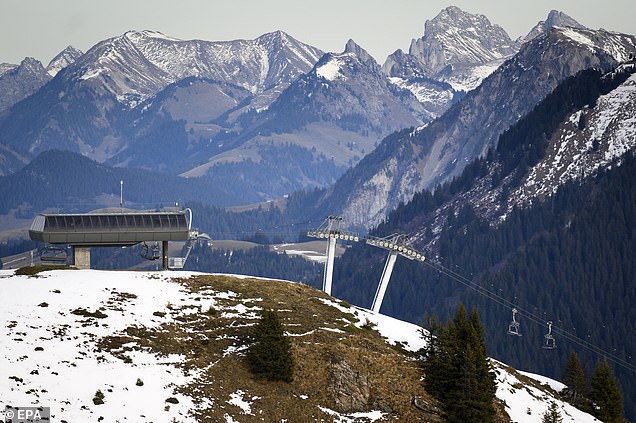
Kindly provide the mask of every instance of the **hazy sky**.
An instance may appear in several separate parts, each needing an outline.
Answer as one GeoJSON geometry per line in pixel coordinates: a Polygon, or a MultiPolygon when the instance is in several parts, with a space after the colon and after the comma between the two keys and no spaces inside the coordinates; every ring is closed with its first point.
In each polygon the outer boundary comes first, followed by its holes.
{"type": "Polygon", "coordinates": [[[501,26],[514,38],[525,34],[552,9],[561,10],[588,27],[636,34],[636,2],[632,0],[510,0],[506,1],[484,0],[461,0],[449,1],[427,0],[329,0],[308,1],[296,0],[115,0],[105,1],[83,0],[0,0],[0,62],[18,63],[26,56],[35,57],[45,65],[68,44],[85,51],[101,40],[122,34],[128,30],[154,30],[182,39],[200,39],[213,41],[239,39],[253,39],[265,33],[280,29],[297,39],[326,51],[341,52],[350,37],[368,51],[378,62],[383,63],[388,55],[399,48],[407,50],[411,39],[421,37],[425,20],[431,19],[445,7],[455,5],[469,12],[484,14],[492,22],[501,26]]]}

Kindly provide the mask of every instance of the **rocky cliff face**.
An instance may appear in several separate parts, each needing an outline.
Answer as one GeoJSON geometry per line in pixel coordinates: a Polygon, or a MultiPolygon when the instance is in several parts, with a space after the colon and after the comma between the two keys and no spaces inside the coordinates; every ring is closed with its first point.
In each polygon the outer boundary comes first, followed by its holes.
{"type": "Polygon", "coordinates": [[[456,7],[452,6],[445,9],[432,20],[426,21],[423,37],[412,41],[409,54],[419,59],[427,72],[446,82],[450,83],[455,89],[467,91],[476,87],[481,81],[478,75],[483,75],[489,69],[494,70],[507,58],[514,54],[518,48],[503,28],[490,22],[485,16],[467,13],[456,7]]]}
{"type": "Polygon", "coordinates": [[[0,109],[0,116],[16,103],[32,94],[40,88],[50,80],[50,76],[41,63],[35,59],[27,57],[17,66],[5,64],[0,69],[0,109]]]}
{"type": "Polygon", "coordinates": [[[518,51],[519,43],[513,42],[505,31],[500,27],[491,23],[485,16],[467,13],[456,7],[452,6],[441,11],[434,19],[426,21],[423,36],[412,40],[408,54],[399,49],[387,58],[383,66],[383,72],[389,76],[392,82],[413,92],[427,110],[437,117],[450,107],[462,94],[475,88],[507,58],[518,51]]]}

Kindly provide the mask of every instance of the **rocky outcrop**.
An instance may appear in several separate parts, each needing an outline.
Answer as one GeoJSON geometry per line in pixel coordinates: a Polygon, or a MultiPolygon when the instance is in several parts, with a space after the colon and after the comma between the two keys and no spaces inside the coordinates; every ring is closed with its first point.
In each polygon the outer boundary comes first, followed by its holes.
{"type": "Polygon", "coordinates": [[[343,360],[332,364],[329,369],[330,383],[329,389],[337,411],[344,413],[349,413],[361,411],[368,408],[371,390],[368,376],[358,370],[353,368],[349,363],[343,360]]]}

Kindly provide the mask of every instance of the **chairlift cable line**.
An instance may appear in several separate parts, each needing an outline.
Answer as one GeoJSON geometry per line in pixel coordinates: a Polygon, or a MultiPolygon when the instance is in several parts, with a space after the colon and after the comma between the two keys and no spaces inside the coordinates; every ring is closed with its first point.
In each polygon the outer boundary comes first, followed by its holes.
{"type": "MultiPolygon", "coordinates": [[[[446,267],[438,263],[435,263],[429,260],[424,263],[439,272],[472,289],[483,296],[506,308],[516,308],[518,314],[541,326],[545,325],[546,321],[502,296],[474,282],[446,267]]],[[[564,329],[557,327],[552,324],[552,332],[569,341],[598,355],[602,355],[614,363],[632,372],[636,373],[636,365],[631,363],[620,357],[588,341],[584,340],[564,329]]]]}

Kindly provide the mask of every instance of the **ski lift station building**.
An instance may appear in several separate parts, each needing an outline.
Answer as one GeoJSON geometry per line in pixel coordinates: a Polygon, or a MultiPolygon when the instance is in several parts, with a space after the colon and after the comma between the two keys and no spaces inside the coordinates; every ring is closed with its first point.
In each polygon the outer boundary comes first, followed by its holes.
{"type": "Polygon", "coordinates": [[[185,241],[189,239],[192,216],[189,210],[173,212],[132,212],[110,213],[62,214],[41,214],[36,216],[29,231],[29,235],[32,240],[52,244],[66,244],[72,247],[75,266],[82,268],[90,268],[90,247],[129,246],[144,242],[162,242],[162,254],[163,268],[168,269],[168,241],[185,241]]]}

